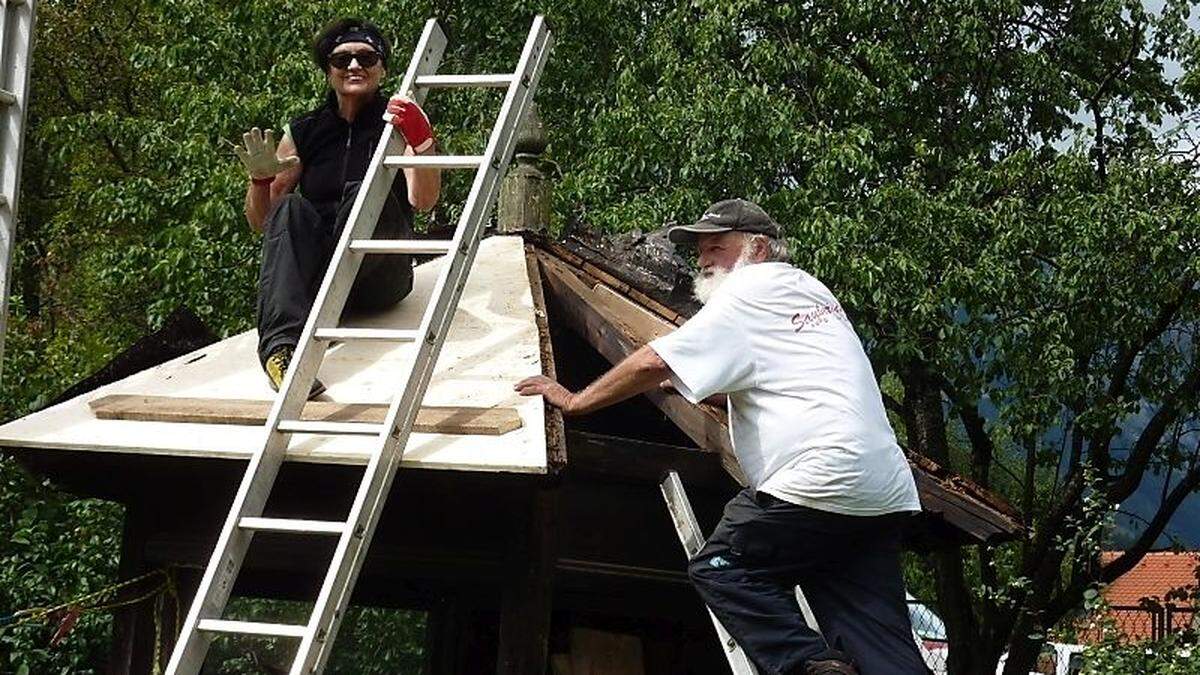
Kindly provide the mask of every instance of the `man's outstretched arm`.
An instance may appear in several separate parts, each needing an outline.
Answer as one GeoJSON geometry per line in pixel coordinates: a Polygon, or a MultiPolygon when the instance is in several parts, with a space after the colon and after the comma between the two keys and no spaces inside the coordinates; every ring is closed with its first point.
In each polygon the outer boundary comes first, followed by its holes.
{"type": "Polygon", "coordinates": [[[564,414],[573,415],[583,414],[608,406],[658,387],[659,383],[671,376],[670,368],[648,344],[638,349],[580,392],[572,392],[548,377],[542,375],[525,378],[513,388],[523,396],[543,395],[548,403],[562,409],[564,414]]]}

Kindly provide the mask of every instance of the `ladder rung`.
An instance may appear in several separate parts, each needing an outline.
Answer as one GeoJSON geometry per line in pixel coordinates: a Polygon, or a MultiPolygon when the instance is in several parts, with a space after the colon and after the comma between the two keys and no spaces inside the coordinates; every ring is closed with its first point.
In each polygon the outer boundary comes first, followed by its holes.
{"type": "Polygon", "coordinates": [[[197,626],[199,630],[218,633],[303,638],[307,631],[307,625],[277,624],[216,619],[204,619],[199,621],[197,626]]]}
{"type": "Polygon", "coordinates": [[[475,155],[390,155],[385,158],[384,165],[405,168],[437,168],[442,169],[465,168],[477,168],[483,161],[483,156],[475,155]]]}
{"type": "Polygon", "coordinates": [[[345,523],[340,521],[329,521],[275,518],[263,517],[242,517],[239,522],[239,527],[250,530],[307,534],[320,534],[339,535],[343,533],[346,528],[345,523]]]}
{"type": "Polygon", "coordinates": [[[479,74],[473,75],[448,74],[444,75],[434,75],[418,76],[415,81],[417,86],[431,88],[484,87],[492,87],[501,88],[509,86],[513,79],[513,74],[479,74]]]}
{"type": "Polygon", "coordinates": [[[385,427],[381,424],[345,422],[283,420],[278,423],[277,430],[281,432],[292,433],[302,433],[336,435],[379,435],[385,427]]]}
{"type": "Polygon", "coordinates": [[[370,328],[327,328],[315,330],[314,336],[315,340],[329,341],[367,340],[376,341],[403,342],[413,342],[420,338],[420,332],[415,330],[370,328]]]}
{"type": "Polygon", "coordinates": [[[421,254],[444,254],[450,250],[453,242],[449,240],[352,240],[349,245],[351,251],[359,253],[421,254]]]}
{"type": "Polygon", "coordinates": [[[16,103],[17,99],[16,95],[8,90],[0,89],[0,104],[7,105],[11,105],[16,103]]]}

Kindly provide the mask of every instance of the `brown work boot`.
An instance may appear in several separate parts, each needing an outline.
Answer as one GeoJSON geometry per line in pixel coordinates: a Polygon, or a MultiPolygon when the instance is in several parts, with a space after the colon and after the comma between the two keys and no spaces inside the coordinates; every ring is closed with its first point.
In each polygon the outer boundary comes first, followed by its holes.
{"type": "MultiPolygon", "coordinates": [[[[279,391],[288,369],[294,352],[294,347],[284,345],[274,350],[268,357],[264,365],[264,369],[269,379],[269,383],[273,390],[279,391]]],[[[325,386],[320,380],[314,378],[308,397],[310,400],[324,392],[325,386]]]]}
{"type": "Polygon", "coordinates": [[[841,660],[831,659],[810,660],[806,664],[804,673],[807,675],[858,675],[857,669],[850,663],[841,660]]]}

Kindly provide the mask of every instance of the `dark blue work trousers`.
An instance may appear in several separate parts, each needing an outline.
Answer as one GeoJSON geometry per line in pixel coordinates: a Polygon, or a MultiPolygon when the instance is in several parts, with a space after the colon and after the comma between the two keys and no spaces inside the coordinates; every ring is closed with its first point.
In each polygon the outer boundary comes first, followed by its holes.
{"type": "MultiPolygon", "coordinates": [[[[257,308],[259,361],[264,363],[271,353],[282,346],[296,346],[358,192],[359,181],[346,184],[340,203],[319,208],[302,195],[291,193],[283,197],[265,217],[257,308]]],[[[408,255],[372,254],[364,256],[347,301],[346,309],[353,311],[377,311],[391,306],[403,299],[412,290],[413,276],[412,258],[408,255]]],[[[389,192],[372,238],[379,239],[395,239],[410,237],[412,228],[394,193],[389,192]]]]}
{"type": "Polygon", "coordinates": [[[803,673],[806,662],[834,656],[833,649],[849,655],[862,675],[923,675],[928,672],[915,643],[908,613],[900,560],[901,535],[912,515],[896,514],[869,517],[849,516],[798,506],[746,488],[727,504],[722,520],[699,553],[689,562],[689,575],[699,594],[764,675],[803,673]],[[800,586],[815,616],[821,635],[808,627],[798,607],[793,588],[800,586]]]}

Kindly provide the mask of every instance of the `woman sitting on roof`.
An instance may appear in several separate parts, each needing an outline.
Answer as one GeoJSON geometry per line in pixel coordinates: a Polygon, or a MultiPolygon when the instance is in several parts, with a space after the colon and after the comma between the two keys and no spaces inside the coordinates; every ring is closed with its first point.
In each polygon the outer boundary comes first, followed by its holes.
{"type": "MultiPolygon", "coordinates": [[[[272,131],[250,130],[237,152],[249,175],[244,214],[252,227],[265,234],[258,288],[258,355],[273,389],[279,390],[311,307],[384,128],[384,112],[407,142],[406,155],[433,153],[434,141],[430,121],[417,103],[400,94],[387,100],[379,93],[391,50],[377,27],[359,19],[343,18],[329,25],[314,41],[312,57],[325,74],[330,89],[322,106],[291,121],[276,149],[272,131]]],[[[427,211],[437,203],[440,190],[440,170],[406,168],[396,176],[374,231],[375,239],[405,238],[413,230],[413,209],[427,211]]],[[[356,310],[380,310],[394,305],[411,291],[413,270],[409,256],[379,255],[365,257],[346,304],[356,310]]],[[[325,387],[316,380],[309,397],[318,395],[325,387]]]]}

